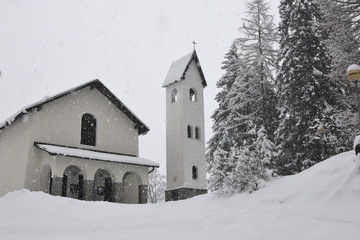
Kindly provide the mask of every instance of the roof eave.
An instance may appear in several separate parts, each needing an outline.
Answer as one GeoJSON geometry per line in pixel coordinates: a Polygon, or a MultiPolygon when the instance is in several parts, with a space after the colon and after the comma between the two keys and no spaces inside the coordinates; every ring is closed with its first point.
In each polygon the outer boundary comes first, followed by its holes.
{"type": "Polygon", "coordinates": [[[136,156],[130,155],[122,154],[96,150],[91,149],[87,149],[74,147],[63,145],[52,144],[40,142],[35,141],[33,144],[35,147],[41,150],[46,152],[50,155],[56,156],[72,157],[82,159],[110,162],[122,164],[133,165],[139,166],[150,167],[158,168],[161,166],[157,163],[156,165],[147,164],[143,164],[126,162],[120,162],[108,160],[99,159],[95,158],[83,157],[73,155],[69,155],[58,153],[54,153],[39,146],[40,145],[50,145],[62,147],[77,149],[90,151],[103,153],[107,153],[111,154],[129,156],[134,157],[136,156]]]}
{"type": "Polygon", "coordinates": [[[105,85],[100,82],[102,81],[96,79],[89,82],[64,92],[55,95],[43,101],[36,103],[20,112],[10,121],[5,122],[4,125],[0,127],[0,131],[4,129],[19,119],[24,115],[29,113],[36,108],[37,109],[41,109],[43,105],[50,102],[67,95],[87,87],[92,87],[97,89],[106,97],[121,111],[134,122],[138,131],[139,135],[145,135],[150,129],[133,113],[108,89],[107,89],[105,85]]]}

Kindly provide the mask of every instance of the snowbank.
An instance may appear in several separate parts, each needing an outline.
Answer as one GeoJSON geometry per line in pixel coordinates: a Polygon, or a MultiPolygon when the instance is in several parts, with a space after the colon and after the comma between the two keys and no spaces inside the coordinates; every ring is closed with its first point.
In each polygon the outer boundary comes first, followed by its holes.
{"type": "Polygon", "coordinates": [[[267,187],[252,194],[245,193],[225,198],[220,198],[210,194],[183,201],[163,203],[152,205],[132,205],[98,202],[88,202],[52,196],[38,192],[30,192],[26,190],[10,193],[0,199],[0,239],[147,239],[238,239],[292,239],[320,239],[335,240],[342,239],[351,240],[360,239],[360,173],[357,164],[359,160],[352,151],[331,158],[295,176],[283,177],[270,182],[267,187]]]}

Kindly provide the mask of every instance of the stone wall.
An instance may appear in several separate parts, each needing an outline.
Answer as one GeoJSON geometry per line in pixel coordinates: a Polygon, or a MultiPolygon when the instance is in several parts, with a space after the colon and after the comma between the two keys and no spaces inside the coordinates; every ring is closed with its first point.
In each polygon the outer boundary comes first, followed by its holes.
{"type": "MultiPolygon", "coordinates": [[[[124,190],[123,183],[121,182],[116,182],[112,184],[112,191],[111,202],[123,203],[124,195],[124,190]]],[[[96,200],[94,186],[94,181],[92,180],[84,180],[83,193],[83,199],[80,200],[94,201],[96,200]]],[[[58,196],[62,196],[62,189],[63,179],[64,178],[55,176],[52,178],[51,195],[58,196]]],[[[139,202],[137,203],[144,204],[148,202],[147,198],[148,194],[148,186],[146,185],[139,185],[139,202]]]]}
{"type": "Polygon", "coordinates": [[[206,194],[208,190],[204,189],[200,189],[186,188],[182,188],[178,189],[165,191],[165,201],[173,201],[182,200],[193,197],[199,195],[206,194]]]}

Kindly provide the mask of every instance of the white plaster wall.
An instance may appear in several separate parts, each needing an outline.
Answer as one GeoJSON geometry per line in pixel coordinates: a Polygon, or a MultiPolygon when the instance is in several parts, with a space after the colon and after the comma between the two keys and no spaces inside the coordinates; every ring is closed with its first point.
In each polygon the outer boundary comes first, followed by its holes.
{"type": "Polygon", "coordinates": [[[44,191],[42,192],[49,193],[50,191],[50,181],[52,174],[51,168],[48,164],[44,164],[46,165],[43,165],[40,171],[39,187],[40,185],[39,191],[44,191]]]}
{"type": "Polygon", "coordinates": [[[166,90],[167,120],[167,189],[171,189],[183,187],[206,189],[205,147],[204,124],[204,102],[202,81],[198,69],[194,60],[190,65],[184,80],[168,86],[166,90]],[[178,98],[180,100],[176,103],[171,103],[171,92],[175,87],[178,91],[178,98]],[[197,98],[196,102],[190,101],[189,91],[191,87],[196,90],[197,98]],[[198,180],[192,179],[192,166],[198,167],[198,180]],[[187,136],[187,125],[191,125],[193,130],[192,134],[193,138],[189,139],[187,136]],[[200,127],[200,139],[195,139],[195,126],[200,127]],[[177,176],[177,181],[173,182],[173,176],[177,176]]]}
{"type": "Polygon", "coordinates": [[[43,107],[40,112],[34,112],[31,119],[34,123],[32,131],[32,136],[34,140],[49,143],[79,147],[128,154],[138,156],[138,132],[135,128],[135,124],[122,112],[115,106],[101,93],[96,89],[90,90],[90,87],[80,90],[46,104],[43,107]],[[97,133],[96,146],[80,145],[81,125],[81,118],[84,113],[93,114],[97,120],[97,133]]]}
{"type": "Polygon", "coordinates": [[[24,124],[22,120],[15,122],[5,130],[3,129],[0,135],[1,140],[0,143],[0,197],[8,192],[18,190],[24,188],[24,184],[26,172],[27,162],[27,156],[29,148],[28,141],[29,143],[30,131],[28,125],[24,124]]]}
{"type": "Polygon", "coordinates": [[[206,189],[206,178],[205,155],[205,138],[204,134],[205,130],[204,119],[204,104],[203,87],[200,74],[195,62],[194,60],[190,65],[183,82],[183,91],[184,95],[183,110],[183,129],[187,129],[187,125],[191,125],[193,129],[191,140],[187,136],[187,131],[182,135],[184,143],[183,151],[184,167],[184,186],[194,188],[206,189]],[[190,101],[189,92],[190,88],[195,88],[197,95],[197,102],[190,101]],[[192,179],[192,167],[195,166],[198,168],[198,179],[192,179]],[[195,139],[195,126],[200,127],[200,139],[195,139]]]}
{"type": "Polygon", "coordinates": [[[166,167],[167,185],[167,189],[171,189],[182,186],[184,181],[183,177],[182,148],[183,141],[182,140],[182,130],[183,132],[182,123],[182,102],[184,101],[183,97],[182,90],[180,83],[174,83],[166,88],[166,167]],[[171,97],[173,89],[177,89],[178,101],[176,102],[171,102],[171,97]]]}

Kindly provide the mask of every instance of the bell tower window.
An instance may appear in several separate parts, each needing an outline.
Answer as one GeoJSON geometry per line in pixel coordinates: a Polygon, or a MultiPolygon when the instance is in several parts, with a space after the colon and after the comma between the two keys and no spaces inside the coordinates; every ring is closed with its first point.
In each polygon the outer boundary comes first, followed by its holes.
{"type": "Polygon", "coordinates": [[[195,127],[195,139],[200,139],[200,128],[199,127],[195,127]]]}
{"type": "Polygon", "coordinates": [[[193,102],[197,101],[197,97],[195,89],[191,88],[190,87],[189,94],[190,101],[194,101],[193,102]]]}
{"type": "Polygon", "coordinates": [[[85,145],[94,146],[96,145],[96,133],[97,123],[95,118],[92,114],[86,113],[82,116],[81,129],[81,144],[85,145]]]}
{"type": "Polygon", "coordinates": [[[175,89],[174,88],[171,94],[171,102],[177,102],[178,101],[177,90],[175,89]]]}
{"type": "Polygon", "coordinates": [[[192,169],[192,179],[196,180],[197,178],[198,180],[198,170],[196,166],[193,166],[192,169]]]}
{"type": "Polygon", "coordinates": [[[188,125],[187,128],[187,136],[188,138],[192,138],[192,126],[188,125]]]}

